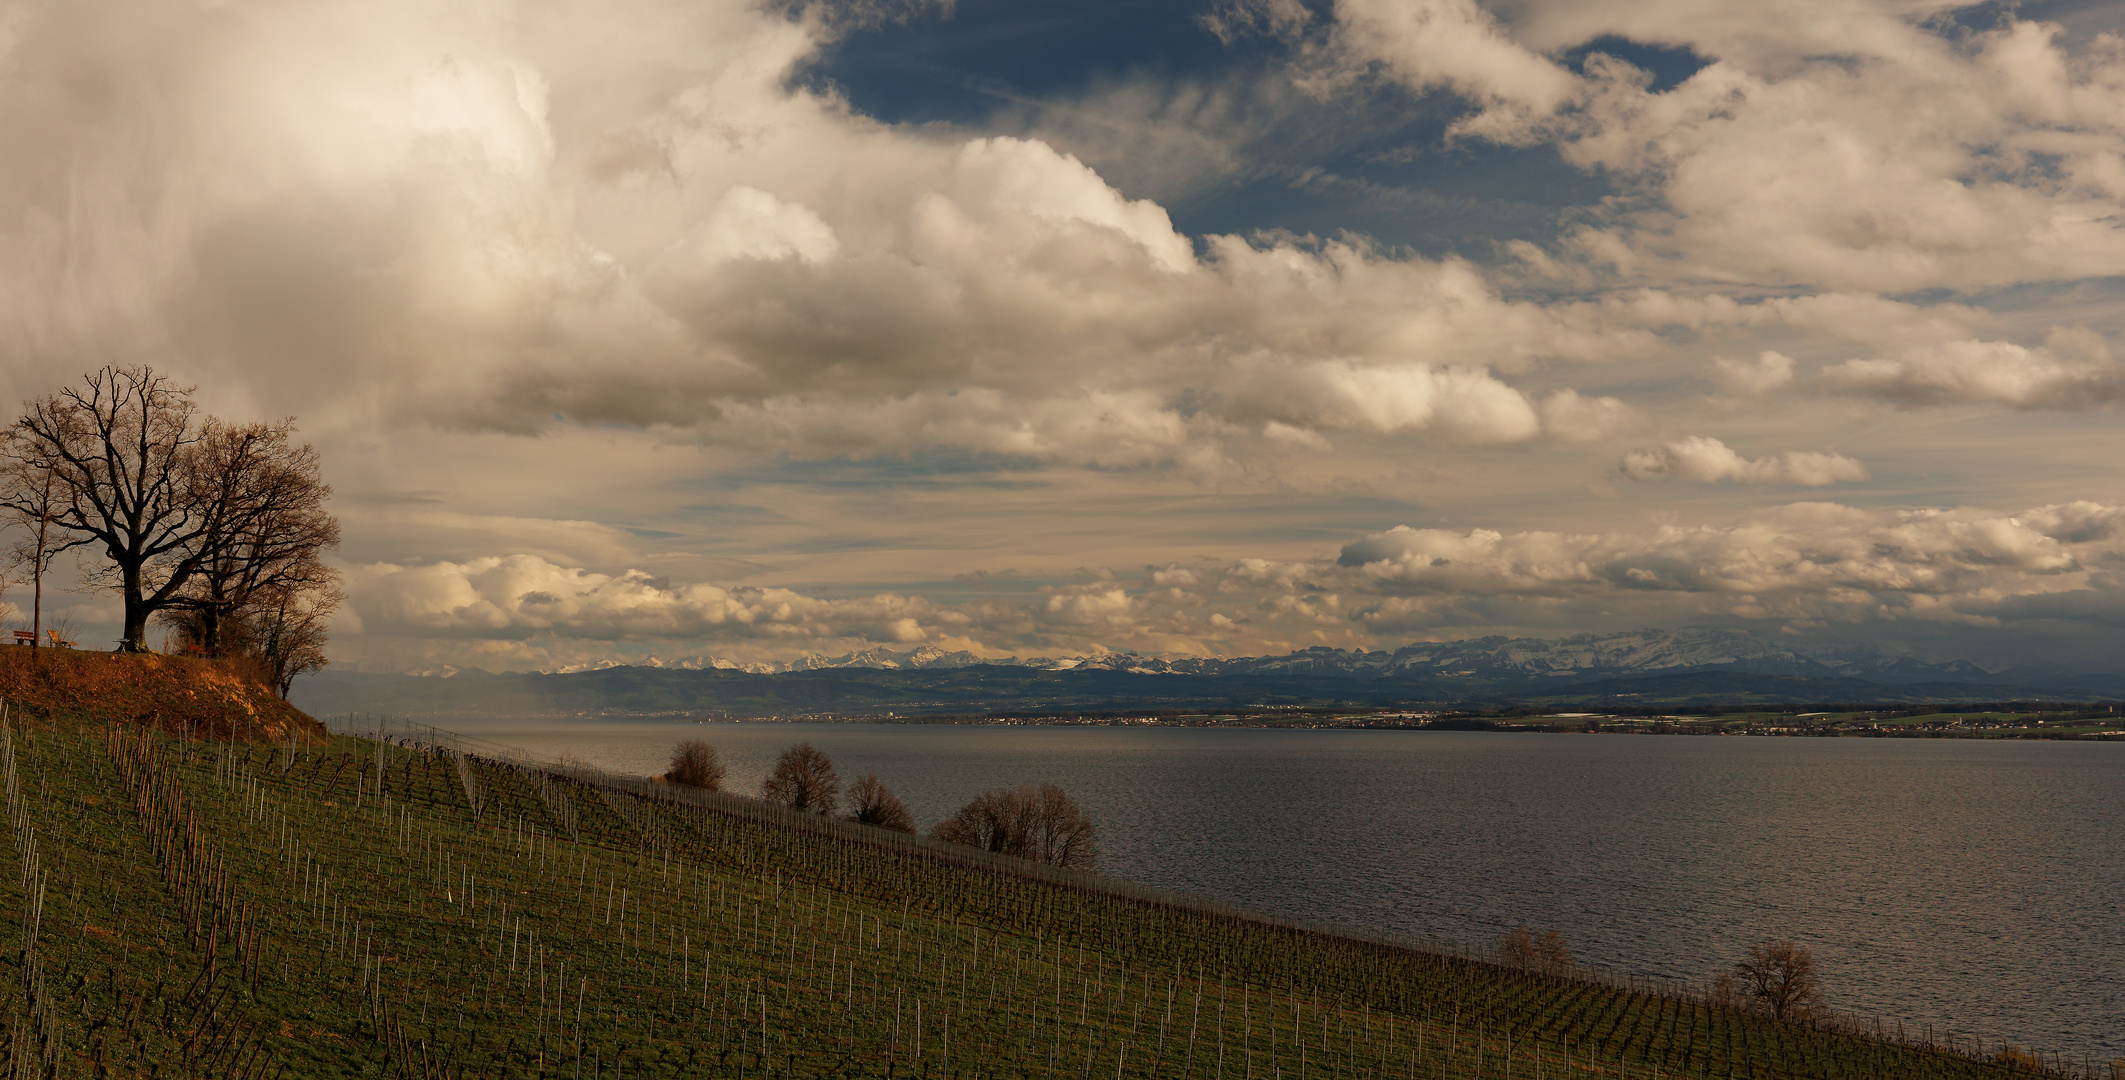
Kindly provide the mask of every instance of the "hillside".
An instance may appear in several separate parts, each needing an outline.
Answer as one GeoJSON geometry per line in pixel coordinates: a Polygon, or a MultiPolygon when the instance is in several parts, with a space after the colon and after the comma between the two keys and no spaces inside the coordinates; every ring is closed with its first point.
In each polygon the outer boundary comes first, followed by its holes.
{"type": "MultiPolygon", "coordinates": [[[[832,657],[808,654],[786,661],[738,662],[707,655],[662,660],[653,655],[635,666],[605,661],[543,673],[564,674],[626,666],[680,670],[723,670],[765,675],[852,667],[912,671],[979,667],[1214,676],[1300,674],[1480,687],[1556,685],[1610,678],[1714,671],[1805,678],[1856,678],[1879,684],[1961,683],[2125,693],[2125,674],[2077,671],[2048,662],[2002,666],[1998,657],[1925,660],[1857,642],[1776,640],[1738,628],[1698,626],[1673,629],[1650,628],[1549,638],[1491,636],[1445,641],[1416,641],[1394,649],[1362,650],[1315,646],[1280,655],[1159,658],[1130,652],[1058,657],[996,658],[924,645],[899,653],[880,646],[832,657]]],[[[452,675],[457,669],[444,667],[429,674],[452,675]]]]}
{"type": "Polygon", "coordinates": [[[16,711],[37,718],[61,718],[92,723],[128,723],[195,738],[280,742],[299,732],[322,736],[323,727],[227,662],[181,657],[94,652],[71,649],[0,647],[0,699],[16,711]]]}
{"type": "Polygon", "coordinates": [[[836,657],[807,656],[787,663],[739,665],[712,657],[546,672],[440,671],[417,675],[327,671],[297,683],[293,697],[316,714],[379,713],[437,718],[688,714],[731,717],[822,715],[854,716],[1249,709],[1262,706],[1347,707],[1488,707],[1521,705],[1650,705],[1880,703],[1931,704],[1996,701],[2103,702],[2125,700],[2125,677],[2035,666],[1992,670],[1961,658],[1931,663],[1859,648],[1803,653],[1745,631],[1710,626],[1538,639],[1495,636],[1371,651],[1315,647],[1276,656],[1160,659],[1127,653],[1080,657],[992,660],[925,646],[897,653],[879,647],[836,657]]]}
{"type": "Polygon", "coordinates": [[[621,667],[574,673],[430,676],[324,673],[298,683],[293,698],[315,714],[378,713],[435,718],[686,714],[725,717],[840,715],[1101,712],[1186,709],[1236,710],[1264,706],[1472,706],[1528,703],[1655,704],[1876,702],[1929,703],[2008,700],[2057,701],[2114,700],[2108,695],[1978,683],[1885,684],[1849,677],[1810,677],[1715,670],[1586,680],[1499,683],[1297,670],[1205,674],[1133,672],[1102,667],[1054,671],[1003,664],[916,670],[850,667],[772,673],[621,667]]]}
{"type": "Polygon", "coordinates": [[[685,795],[642,781],[351,739],[273,747],[170,739],[139,729],[36,722],[0,731],[14,873],[0,881],[0,933],[23,944],[0,1000],[13,1074],[430,1077],[882,1076],[1351,1077],[1975,1077],[2010,1074],[1967,1038],[1935,1046],[1782,1022],[1710,1002],[1679,985],[1632,985],[1515,970],[1441,950],[1249,917],[1202,901],[771,808],[733,795],[685,795]]]}

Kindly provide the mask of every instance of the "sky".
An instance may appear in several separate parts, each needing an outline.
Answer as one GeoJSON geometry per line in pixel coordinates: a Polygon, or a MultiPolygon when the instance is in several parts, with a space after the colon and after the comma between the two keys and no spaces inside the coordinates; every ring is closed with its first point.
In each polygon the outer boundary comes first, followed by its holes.
{"type": "MultiPolygon", "coordinates": [[[[2125,644],[2125,508],[2117,414],[2125,371],[2125,7],[2086,0],[1959,6],[1915,0],[1218,0],[1164,3],[248,0],[4,0],[0,24],[0,398],[35,399],[105,364],[149,364],[195,387],[203,409],[232,421],[294,416],[334,486],[347,600],[332,629],[334,663],[363,670],[528,669],[702,655],[754,661],[926,645],[989,656],[1265,654],[1314,645],[1388,649],[1413,640],[1724,625],[1797,646],[2104,668],[2125,644]]],[[[77,639],[115,638],[115,596],[74,590],[55,601],[77,639]]]]}

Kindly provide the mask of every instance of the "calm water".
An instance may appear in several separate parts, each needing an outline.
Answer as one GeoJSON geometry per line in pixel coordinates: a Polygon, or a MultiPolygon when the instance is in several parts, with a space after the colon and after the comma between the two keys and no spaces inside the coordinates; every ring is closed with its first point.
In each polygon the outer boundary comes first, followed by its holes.
{"type": "Polygon", "coordinates": [[[1102,869],[1115,876],[1216,897],[1264,910],[1475,945],[1516,924],[1562,931],[1580,959],[1626,971],[1701,979],[1724,968],[1753,941],[1788,936],[1814,951],[1831,1004],[1845,1010],[2109,1059],[2125,1048],[2125,745],[1304,730],[717,724],[496,725],[466,732],[628,773],[657,773],[679,737],[705,736],[730,765],[729,787],[751,794],[781,748],[806,738],[832,756],[845,780],[875,771],[928,826],[986,787],[1057,782],[1095,814],[1102,827],[1102,869]]]}

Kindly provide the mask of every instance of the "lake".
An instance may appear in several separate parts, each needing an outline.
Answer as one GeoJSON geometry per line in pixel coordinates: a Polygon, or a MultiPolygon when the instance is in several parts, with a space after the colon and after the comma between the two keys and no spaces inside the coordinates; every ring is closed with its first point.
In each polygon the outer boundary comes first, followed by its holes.
{"type": "Polygon", "coordinates": [[[731,769],[727,787],[751,795],[783,747],[807,738],[833,758],[845,782],[876,772],[928,827],[984,788],[1052,781],[1075,796],[1100,822],[1103,872],[1280,914],[1480,946],[1514,925],[1562,932],[1580,960],[1627,972],[1705,980],[1762,939],[1788,937],[1814,952],[1829,1003],[1840,1010],[2109,1060],[2125,1053],[2125,744],[2055,742],[1509,734],[1476,732],[742,723],[532,723],[464,725],[460,730],[544,756],[570,755],[615,772],[658,773],[679,738],[705,737],[731,769]]]}

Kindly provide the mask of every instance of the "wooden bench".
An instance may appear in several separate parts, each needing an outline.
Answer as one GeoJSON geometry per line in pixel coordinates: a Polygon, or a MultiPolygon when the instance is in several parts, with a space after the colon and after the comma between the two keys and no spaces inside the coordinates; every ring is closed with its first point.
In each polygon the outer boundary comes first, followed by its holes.
{"type": "Polygon", "coordinates": [[[36,639],[36,635],[34,631],[26,630],[17,630],[13,632],[15,641],[19,645],[33,645],[36,639]]]}

